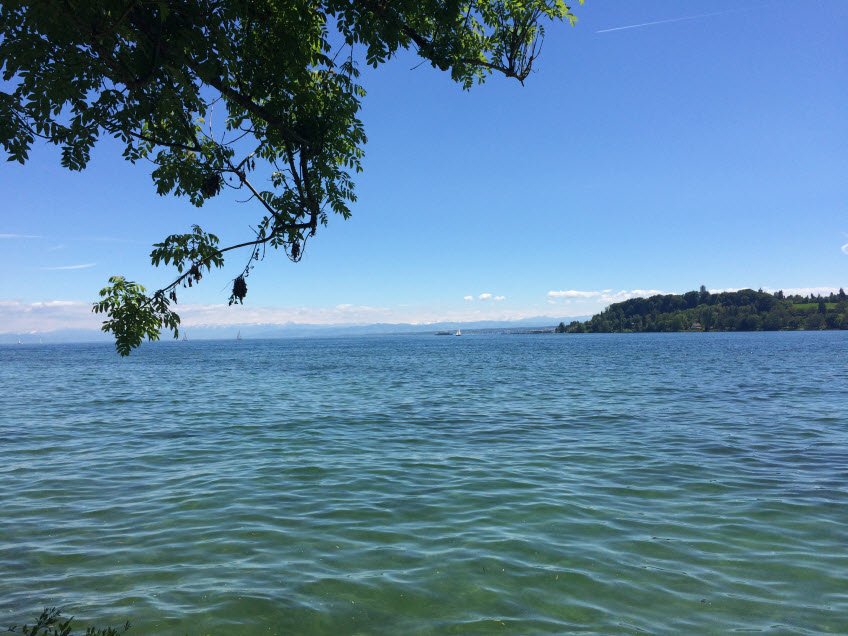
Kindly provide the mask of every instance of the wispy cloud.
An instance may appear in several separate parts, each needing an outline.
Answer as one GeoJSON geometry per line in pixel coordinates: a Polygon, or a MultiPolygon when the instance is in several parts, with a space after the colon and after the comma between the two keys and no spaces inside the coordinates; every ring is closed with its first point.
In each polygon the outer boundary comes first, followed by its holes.
{"type": "Polygon", "coordinates": [[[745,8],[733,9],[717,12],[693,15],[647,22],[622,26],[599,30],[595,32],[597,34],[623,30],[634,29],[663,24],[694,20],[734,13],[758,8],[760,7],[751,7],[745,8]]]}
{"type": "Polygon", "coordinates": [[[550,298],[592,298],[600,296],[602,292],[598,291],[562,290],[558,291],[551,290],[546,294],[550,298]]]}
{"type": "Polygon", "coordinates": [[[477,308],[468,307],[458,310],[445,310],[434,308],[411,307],[397,308],[350,305],[327,308],[317,307],[277,307],[242,305],[229,307],[225,304],[206,305],[186,304],[175,307],[181,317],[183,327],[204,326],[254,324],[280,325],[289,323],[326,325],[391,323],[427,324],[446,321],[513,320],[538,316],[539,309],[512,310],[496,308],[490,304],[477,308]]]}
{"type": "MultiPolygon", "coordinates": [[[[98,236],[88,236],[76,237],[62,236],[61,240],[73,242],[105,242],[128,243],[149,245],[151,241],[146,241],[135,239],[131,239],[120,237],[98,236]]],[[[37,235],[10,233],[0,233],[0,239],[42,239],[51,238],[41,235],[37,235]]],[[[52,238],[56,241],[56,236],[52,238]]]]}
{"type": "Polygon", "coordinates": [[[39,332],[44,333],[64,329],[99,329],[102,319],[91,313],[91,303],[57,300],[44,302],[26,303],[15,300],[0,300],[0,333],[22,333],[39,332]]]}
{"type": "Polygon", "coordinates": [[[142,244],[149,245],[151,242],[137,239],[131,239],[120,237],[98,236],[84,236],[80,237],[62,237],[69,241],[86,242],[108,242],[123,243],[142,244]]]}
{"type": "Polygon", "coordinates": [[[624,290],[614,292],[611,290],[606,290],[600,297],[601,301],[606,304],[621,302],[633,298],[646,298],[651,296],[667,294],[664,291],[652,289],[635,289],[630,291],[624,290]]]}
{"type": "Polygon", "coordinates": [[[841,251],[846,254],[848,255],[848,243],[847,243],[841,247],[841,251]]]}
{"type": "MultiPolygon", "coordinates": [[[[540,311],[536,308],[521,310],[498,309],[492,304],[469,306],[460,310],[447,310],[415,307],[393,308],[346,304],[329,307],[277,307],[242,305],[229,307],[225,304],[206,305],[196,304],[181,304],[175,307],[181,318],[181,327],[227,327],[241,325],[264,325],[271,326],[291,324],[328,325],[362,325],[379,323],[394,324],[401,323],[427,325],[438,322],[464,322],[486,320],[516,320],[540,316],[540,311]]],[[[104,317],[91,313],[91,303],[70,301],[54,301],[27,303],[16,300],[0,300],[0,333],[45,333],[62,329],[84,329],[99,330],[104,317]]]]}
{"type": "Polygon", "coordinates": [[[43,270],[72,270],[83,269],[93,267],[97,264],[95,263],[87,263],[89,264],[70,265],[66,266],[46,267],[40,268],[43,270]]]}
{"type": "MultiPolygon", "coordinates": [[[[495,295],[491,293],[485,292],[487,293],[482,293],[477,296],[477,300],[484,301],[488,301],[492,300],[497,301],[502,301],[506,299],[506,296],[500,295],[495,295]]],[[[466,301],[473,301],[474,297],[470,295],[462,297],[466,301]]]]}
{"type": "Polygon", "coordinates": [[[740,287],[738,288],[715,288],[707,290],[711,294],[717,294],[725,292],[730,292],[730,293],[739,291],[740,289],[744,289],[744,287],[740,287]]]}
{"type": "Polygon", "coordinates": [[[567,303],[573,301],[588,303],[599,306],[623,301],[631,298],[640,297],[647,297],[667,293],[660,290],[648,289],[623,290],[617,291],[610,289],[592,291],[570,290],[553,290],[546,293],[550,303],[555,299],[564,299],[567,303]]]}

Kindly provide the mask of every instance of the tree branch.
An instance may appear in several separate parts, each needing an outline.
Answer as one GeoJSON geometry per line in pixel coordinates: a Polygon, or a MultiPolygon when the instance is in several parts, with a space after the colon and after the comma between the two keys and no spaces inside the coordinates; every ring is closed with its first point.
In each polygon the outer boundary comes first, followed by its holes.
{"type": "MultiPolygon", "coordinates": [[[[247,96],[243,95],[234,89],[224,84],[221,78],[209,77],[205,78],[201,77],[203,81],[220,92],[224,96],[254,115],[261,118],[280,132],[285,139],[305,147],[310,147],[310,141],[306,139],[293,130],[277,117],[247,96]]],[[[198,72],[190,63],[189,67],[198,72]]]]}
{"type": "MultiPolygon", "coordinates": [[[[387,20],[413,41],[426,58],[433,62],[443,70],[447,70],[444,60],[440,61],[430,57],[430,53],[434,48],[434,42],[421,34],[404,22],[387,4],[373,0],[357,0],[359,4],[376,16],[387,20]]],[[[507,77],[515,78],[522,83],[528,76],[531,70],[532,63],[536,56],[532,54],[527,62],[520,70],[516,70],[514,63],[515,50],[517,46],[513,45],[510,52],[510,66],[505,67],[495,63],[477,59],[464,57],[457,60],[459,63],[486,68],[503,74],[507,77]]],[[[538,19],[538,12],[522,27],[525,31],[528,25],[538,19]]],[[[470,15],[471,6],[466,16],[466,23],[470,15]]],[[[514,38],[517,33],[513,33],[514,38]]]]}
{"type": "Polygon", "coordinates": [[[373,0],[359,0],[357,2],[377,17],[388,19],[391,23],[402,31],[408,37],[421,49],[432,49],[432,42],[410,27],[391,11],[387,5],[373,0]]]}
{"type": "Polygon", "coordinates": [[[103,39],[108,36],[115,33],[120,26],[126,19],[132,11],[136,8],[139,3],[135,1],[129,4],[121,16],[105,30],[100,32],[94,33],[93,36],[97,39],[103,39]]]}
{"type": "Polygon", "coordinates": [[[277,213],[274,209],[261,195],[247,179],[244,170],[240,169],[241,165],[240,163],[239,167],[233,166],[232,162],[228,160],[228,163],[230,167],[229,171],[236,174],[242,184],[248,187],[251,192],[262,204],[269,213],[276,219],[277,213]]]}
{"type": "Polygon", "coordinates": [[[189,146],[176,142],[168,142],[154,137],[150,137],[141,133],[137,133],[131,130],[125,130],[120,128],[116,128],[109,131],[110,133],[119,132],[124,132],[143,141],[170,148],[174,148],[191,152],[199,152],[203,149],[199,145],[189,146]]]}
{"type": "Polygon", "coordinates": [[[185,279],[189,276],[193,274],[194,267],[199,268],[206,264],[214,257],[229,251],[249,246],[255,246],[264,244],[271,240],[284,231],[303,229],[310,229],[311,223],[297,223],[274,228],[271,233],[266,237],[219,249],[214,252],[205,258],[193,264],[193,268],[191,268],[181,275],[169,285],[154,292],[153,297],[163,294],[174,288],[185,279]]]}

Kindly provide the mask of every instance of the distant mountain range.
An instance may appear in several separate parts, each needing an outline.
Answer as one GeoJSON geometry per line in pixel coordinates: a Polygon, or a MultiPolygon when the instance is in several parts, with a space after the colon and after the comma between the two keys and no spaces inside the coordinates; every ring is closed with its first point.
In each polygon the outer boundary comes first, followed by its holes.
{"type": "MultiPolygon", "coordinates": [[[[238,332],[244,339],[257,339],[397,334],[430,333],[461,330],[465,333],[496,331],[526,332],[541,329],[552,329],[562,321],[568,323],[575,320],[587,320],[590,316],[559,318],[542,316],[513,321],[442,322],[427,324],[401,324],[380,323],[363,325],[351,324],[339,324],[331,325],[290,323],[281,325],[251,324],[216,326],[198,326],[181,328],[180,333],[185,333],[190,340],[235,339],[238,332]]],[[[25,344],[36,344],[41,340],[44,344],[55,343],[107,342],[112,340],[111,335],[95,330],[68,329],[39,333],[10,333],[0,334],[0,344],[15,344],[19,340],[25,344]]]]}

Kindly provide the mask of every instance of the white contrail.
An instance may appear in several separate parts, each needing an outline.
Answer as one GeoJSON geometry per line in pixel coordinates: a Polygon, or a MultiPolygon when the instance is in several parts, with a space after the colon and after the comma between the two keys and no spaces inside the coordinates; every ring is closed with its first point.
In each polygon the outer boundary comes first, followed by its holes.
{"type": "Polygon", "coordinates": [[[46,267],[42,267],[41,270],[71,270],[88,268],[92,267],[96,265],[96,263],[90,263],[88,264],[72,265],[68,266],[46,267]]]}
{"type": "Polygon", "coordinates": [[[661,24],[692,20],[749,10],[757,7],[751,7],[753,8],[734,9],[717,12],[682,17],[643,23],[618,27],[596,31],[596,34],[643,27],[661,24]]]}

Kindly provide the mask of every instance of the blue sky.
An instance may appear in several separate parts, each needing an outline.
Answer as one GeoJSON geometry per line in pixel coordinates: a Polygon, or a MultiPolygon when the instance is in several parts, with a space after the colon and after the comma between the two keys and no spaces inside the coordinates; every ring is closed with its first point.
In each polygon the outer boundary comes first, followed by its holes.
{"type": "MultiPolygon", "coordinates": [[[[742,288],[800,289],[848,286],[848,46],[848,3],[827,1],[791,2],[589,0],[574,7],[579,23],[550,27],[542,54],[525,86],[496,76],[465,93],[447,77],[405,54],[361,78],[368,93],[361,112],[369,139],[363,174],[357,176],[358,201],[348,222],[336,217],[312,240],[302,262],[294,264],[273,253],[250,274],[246,308],[226,310],[227,284],[237,274],[248,254],[232,256],[227,268],[180,295],[186,323],[289,322],[395,322],[586,315],[633,293],[742,288]]],[[[123,163],[118,147],[106,140],[84,173],[64,172],[53,147],[37,146],[27,166],[0,163],[0,268],[0,332],[23,329],[28,319],[39,330],[92,323],[86,308],[111,274],[122,274],[154,289],[170,281],[171,272],[149,266],[150,245],[197,222],[227,244],[248,238],[259,211],[224,195],[199,210],[184,200],[156,195],[146,166],[123,163]]]]}

